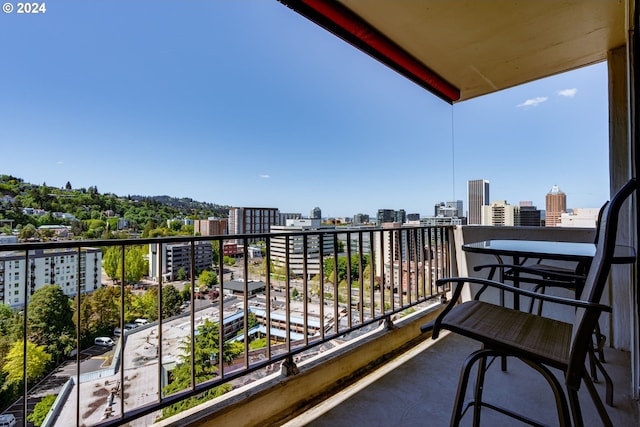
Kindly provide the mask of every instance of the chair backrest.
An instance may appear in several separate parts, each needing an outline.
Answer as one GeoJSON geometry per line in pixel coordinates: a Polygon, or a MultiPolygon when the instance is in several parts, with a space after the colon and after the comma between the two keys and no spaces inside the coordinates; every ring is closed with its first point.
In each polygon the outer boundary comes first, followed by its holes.
{"type": "MultiPolygon", "coordinates": [[[[625,201],[637,187],[636,179],[632,178],[614,195],[608,204],[603,207],[598,227],[596,251],[588,272],[582,293],[582,297],[588,302],[599,303],[608,279],[615,250],[619,215],[621,208],[625,201]]],[[[567,386],[578,388],[581,380],[586,356],[591,340],[592,334],[600,314],[599,310],[579,308],[576,313],[573,325],[570,359],[566,377],[567,386]]]]}
{"type": "Polygon", "coordinates": [[[609,203],[609,201],[606,201],[599,210],[596,222],[596,229],[595,233],[594,244],[597,244],[599,240],[600,227],[605,209],[609,203]]]}

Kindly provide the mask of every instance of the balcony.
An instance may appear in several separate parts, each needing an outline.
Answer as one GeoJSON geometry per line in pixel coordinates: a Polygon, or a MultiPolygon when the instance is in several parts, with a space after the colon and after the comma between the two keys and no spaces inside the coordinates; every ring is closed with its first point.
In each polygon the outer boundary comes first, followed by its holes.
{"type": "MultiPolygon", "coordinates": [[[[460,250],[461,242],[497,238],[518,238],[593,241],[593,230],[504,227],[401,227],[369,229],[234,236],[244,248],[237,267],[219,266],[221,297],[213,301],[195,299],[197,279],[186,281],[191,290],[189,309],[175,316],[163,317],[162,290],[156,308],[160,319],[122,334],[115,347],[102,356],[108,363],[88,370],[85,357],[89,349],[84,348],[50,377],[55,386],[45,381],[38,387],[24,387],[28,405],[9,409],[21,423],[39,399],[51,392],[58,396],[44,425],[148,425],[157,421],[158,425],[324,425],[388,425],[392,422],[410,426],[428,418],[430,425],[447,425],[461,362],[478,345],[451,334],[434,342],[419,333],[419,327],[439,311],[441,297],[434,285],[437,278],[466,273],[469,264],[490,261],[479,255],[468,256],[460,250]],[[284,240],[293,253],[303,249],[302,274],[293,274],[289,252],[284,250],[285,268],[265,275],[271,260],[270,239],[284,240]],[[194,350],[207,318],[226,332],[217,336],[218,354],[209,354],[198,363],[194,350]],[[230,391],[158,420],[164,412],[223,385],[230,391]],[[323,268],[310,274],[310,265],[341,265],[343,257],[349,273],[341,280],[323,268]],[[183,387],[169,389],[177,366],[186,364],[191,377],[183,387]],[[259,261],[248,258],[248,240],[265,241],[265,258],[259,261]],[[241,295],[225,295],[232,272],[234,280],[244,283],[241,295]],[[271,345],[257,349],[246,346],[255,332],[271,345]],[[242,343],[232,360],[224,358],[230,342],[242,343]],[[196,376],[203,365],[210,369],[210,377],[196,376]],[[251,297],[249,291],[264,282],[264,289],[251,297]],[[304,249],[311,246],[318,252],[310,253],[304,249]],[[254,315],[258,324],[248,324],[254,315]]],[[[514,361],[506,374],[496,369],[492,377],[508,404],[541,414],[552,425],[556,424],[553,400],[546,400],[546,385],[526,378],[528,370],[514,361]]],[[[636,425],[640,417],[632,388],[632,363],[629,352],[606,348],[607,370],[615,381],[614,408],[607,407],[615,425],[636,425]]],[[[4,245],[0,249],[13,251],[16,258],[24,260],[36,249],[103,247],[117,246],[123,255],[128,246],[210,243],[220,247],[232,236],[218,236],[4,245]]],[[[127,291],[121,286],[107,285],[114,288],[123,304],[117,309],[117,326],[132,320],[127,291]]],[[[598,419],[587,395],[581,399],[586,420],[598,419]]],[[[602,319],[614,342],[619,341],[616,320],[602,319]]],[[[488,410],[485,421],[501,425],[488,410]]],[[[86,336],[80,320],[76,329],[77,336],[86,336]]],[[[160,273],[156,289],[167,289],[160,273]]],[[[24,290],[31,285],[32,278],[23,279],[24,290]]],[[[163,272],[163,260],[159,257],[156,268],[163,272]]],[[[76,288],[83,290],[78,274],[76,288]]]]}

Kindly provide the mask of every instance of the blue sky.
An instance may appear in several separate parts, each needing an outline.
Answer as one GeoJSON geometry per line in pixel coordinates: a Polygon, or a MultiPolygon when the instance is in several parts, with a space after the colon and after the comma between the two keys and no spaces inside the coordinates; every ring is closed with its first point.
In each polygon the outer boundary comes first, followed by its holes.
{"type": "Polygon", "coordinates": [[[567,194],[567,207],[599,207],[608,197],[608,120],[606,63],[599,64],[451,106],[275,1],[166,1],[62,0],[46,2],[47,12],[37,15],[0,14],[0,80],[4,83],[0,92],[0,171],[34,183],[63,187],[69,180],[75,188],[96,185],[101,193],[175,196],[234,206],[278,207],[281,211],[307,213],[318,205],[325,216],[350,216],[386,208],[431,215],[436,202],[460,199],[466,201],[466,184],[469,179],[489,179],[491,200],[506,200],[512,205],[528,199],[544,210],[545,194],[556,184],[567,194]]]}

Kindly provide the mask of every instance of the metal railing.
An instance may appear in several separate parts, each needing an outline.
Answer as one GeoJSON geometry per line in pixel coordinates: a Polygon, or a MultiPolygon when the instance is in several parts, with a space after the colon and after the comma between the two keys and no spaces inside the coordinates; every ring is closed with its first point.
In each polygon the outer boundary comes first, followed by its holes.
{"type": "MultiPolygon", "coordinates": [[[[85,425],[114,426],[156,417],[171,407],[173,412],[204,393],[220,394],[220,387],[249,376],[262,376],[280,367],[284,375],[296,372],[295,362],[308,353],[321,351],[322,345],[337,338],[343,340],[391,320],[391,316],[421,304],[440,301],[436,279],[451,275],[453,246],[452,228],[446,226],[385,228],[333,229],[260,234],[53,242],[0,245],[0,288],[5,291],[14,286],[7,278],[20,276],[22,295],[28,302],[13,308],[21,311],[23,326],[23,378],[27,378],[30,296],[54,277],[53,271],[40,272],[39,258],[46,257],[52,266],[57,252],[83,254],[75,257],[74,289],[55,279],[68,295],[74,294],[76,335],[75,372],[70,390],[55,403],[57,417],[48,417],[49,425],[85,425]],[[81,375],[82,349],[79,337],[86,337],[83,301],[92,297],[95,280],[100,280],[100,286],[116,287],[117,323],[109,326],[122,328],[121,340],[113,351],[114,374],[109,378],[81,375]],[[141,290],[126,284],[128,249],[148,244],[152,284],[141,290]],[[102,284],[101,275],[87,268],[87,260],[97,264],[106,260],[86,255],[93,248],[102,248],[102,253],[112,247],[119,248],[119,278],[117,283],[102,284]],[[140,298],[152,289],[157,293],[156,320],[143,327],[127,331],[123,328],[135,313],[132,294],[140,298]],[[211,303],[198,299],[204,291],[196,276],[205,265],[218,273],[217,296],[211,303]],[[169,299],[176,294],[167,287],[178,283],[188,288],[189,308],[176,315],[169,299]],[[181,390],[166,389],[177,377],[176,367],[187,364],[190,377],[181,390]],[[236,266],[224,265],[231,257],[237,261],[236,266]],[[186,272],[189,280],[175,281],[186,272]],[[259,338],[260,346],[249,345],[259,338]],[[253,246],[259,247],[261,256],[251,257],[259,252],[253,246]]],[[[24,380],[23,398],[30,399],[30,384],[24,380]]],[[[22,421],[27,426],[28,405],[24,405],[22,421]]]]}

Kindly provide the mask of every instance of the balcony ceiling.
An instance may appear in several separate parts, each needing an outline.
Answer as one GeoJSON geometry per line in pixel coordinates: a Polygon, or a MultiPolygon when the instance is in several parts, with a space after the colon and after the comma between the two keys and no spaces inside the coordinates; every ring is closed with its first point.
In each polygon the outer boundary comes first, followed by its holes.
{"type": "Polygon", "coordinates": [[[608,50],[625,44],[625,16],[626,0],[583,0],[579,1],[543,0],[493,0],[489,1],[467,0],[341,0],[335,3],[318,0],[280,0],[303,15],[385,63],[407,77],[449,102],[458,102],[605,60],[608,50]],[[406,56],[423,68],[422,74],[408,71],[402,56],[406,56]],[[398,51],[389,53],[389,46],[398,51]],[[430,70],[434,75],[423,75],[430,70]]]}

